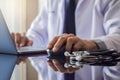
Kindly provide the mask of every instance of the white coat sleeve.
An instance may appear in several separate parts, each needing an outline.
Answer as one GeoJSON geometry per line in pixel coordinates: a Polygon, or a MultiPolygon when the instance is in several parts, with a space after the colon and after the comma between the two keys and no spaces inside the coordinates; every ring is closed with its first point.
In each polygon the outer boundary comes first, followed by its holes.
{"type": "Polygon", "coordinates": [[[103,13],[104,13],[103,17],[104,15],[104,19],[103,23],[104,29],[106,33],[106,36],[105,36],[98,38],[100,40],[104,42],[108,50],[109,49],[114,49],[118,51],[119,53],[120,51],[120,0],[111,0],[109,4],[107,5],[106,10],[105,9],[103,13]]]}
{"type": "MultiPolygon", "coordinates": [[[[31,40],[33,41],[33,47],[42,48],[40,49],[46,48],[46,46],[48,42],[48,37],[47,28],[48,22],[47,24],[48,20],[47,22],[48,18],[48,17],[47,13],[48,15],[47,8],[47,3],[45,2],[42,7],[39,14],[36,18],[31,25],[31,26],[27,33],[27,37],[31,40]]],[[[33,66],[39,73],[39,75],[40,75],[45,78],[45,76],[48,76],[47,69],[48,68],[47,65],[48,67],[47,63],[46,59],[47,61],[46,55],[45,57],[41,57],[37,56],[39,57],[31,57],[29,58],[33,66]]],[[[48,0],[44,0],[46,1],[48,0]]]]}
{"type": "Polygon", "coordinates": [[[31,25],[31,27],[29,29],[27,33],[27,37],[32,40],[33,40],[33,46],[38,47],[42,47],[42,48],[46,47],[46,46],[48,42],[48,30],[47,32],[48,19],[47,4],[45,1],[44,4],[41,9],[38,15],[31,25]]]}
{"type": "MultiPolygon", "coordinates": [[[[103,23],[104,29],[107,35],[103,37],[97,38],[100,40],[104,42],[108,50],[109,49],[114,49],[118,51],[119,53],[120,51],[120,0],[111,0],[109,4],[107,6],[105,11],[103,12],[105,13],[104,16],[104,21],[103,23]]],[[[120,66],[118,63],[118,66],[110,67],[104,67],[103,70],[103,77],[104,79],[102,80],[120,80],[120,66]]]]}

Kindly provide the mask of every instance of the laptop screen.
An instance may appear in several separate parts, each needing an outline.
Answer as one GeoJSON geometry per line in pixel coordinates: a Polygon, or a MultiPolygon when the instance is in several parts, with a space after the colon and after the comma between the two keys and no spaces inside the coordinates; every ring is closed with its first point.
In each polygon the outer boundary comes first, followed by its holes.
{"type": "Polygon", "coordinates": [[[16,56],[12,55],[13,56],[9,55],[4,55],[5,53],[16,54],[17,54],[17,52],[14,44],[11,37],[6,24],[5,22],[2,14],[0,10],[0,73],[1,77],[0,75],[0,80],[10,80],[12,73],[16,63],[18,57],[15,55],[16,56]]]}
{"type": "Polygon", "coordinates": [[[1,11],[0,12],[0,52],[6,53],[17,54],[17,51],[13,41],[10,34],[8,29],[7,26],[7,25],[4,19],[1,11]]]}

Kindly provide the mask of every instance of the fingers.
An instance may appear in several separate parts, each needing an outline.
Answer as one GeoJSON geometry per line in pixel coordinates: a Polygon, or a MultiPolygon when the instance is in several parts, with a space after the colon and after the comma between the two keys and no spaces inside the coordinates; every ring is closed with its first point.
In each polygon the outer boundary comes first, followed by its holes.
{"type": "Polygon", "coordinates": [[[73,51],[80,50],[82,48],[83,44],[82,40],[75,36],[76,35],[70,34],[63,34],[54,38],[53,39],[48,45],[48,48],[53,50],[53,52],[57,52],[61,47],[62,46],[65,44],[66,44],[66,51],[71,52],[69,51],[73,51]]]}
{"type": "Polygon", "coordinates": [[[57,52],[61,47],[61,46],[65,44],[68,37],[73,36],[75,35],[71,34],[63,34],[60,36],[58,36],[54,38],[53,39],[48,45],[48,49],[52,49],[54,51],[52,52],[57,52]]]}
{"type": "Polygon", "coordinates": [[[18,33],[11,33],[11,37],[12,37],[15,43],[16,47],[17,47],[30,46],[34,43],[26,37],[25,33],[22,34],[18,33]]]}
{"type": "Polygon", "coordinates": [[[24,34],[22,35],[21,36],[20,47],[24,46],[24,44],[25,46],[27,42],[27,38],[24,34]]]}
{"type": "Polygon", "coordinates": [[[75,41],[74,41],[73,37],[69,37],[67,40],[66,45],[66,49],[69,53],[72,49],[73,47],[75,41]]]}
{"type": "Polygon", "coordinates": [[[66,69],[62,66],[64,65],[62,65],[55,59],[52,60],[52,61],[54,65],[59,72],[64,72],[62,73],[66,72],[66,69]]]}
{"type": "Polygon", "coordinates": [[[63,72],[63,74],[66,70],[65,69],[56,59],[51,59],[53,60],[48,60],[48,63],[51,68],[55,71],[63,72]]]}
{"type": "Polygon", "coordinates": [[[70,50],[74,51],[83,50],[83,49],[85,45],[82,39],[79,38],[75,36],[71,37],[68,38],[66,44],[67,42],[66,47],[67,52],[68,51],[72,51],[70,50]]]}
{"type": "Polygon", "coordinates": [[[32,46],[33,42],[32,40],[28,40],[28,41],[27,45],[30,46],[32,46]]]}
{"type": "Polygon", "coordinates": [[[55,71],[58,71],[56,67],[54,65],[52,61],[53,60],[49,60],[47,61],[49,66],[55,71]]]}
{"type": "Polygon", "coordinates": [[[48,46],[47,47],[48,49],[52,49],[57,40],[58,40],[59,36],[55,36],[57,37],[53,38],[53,40],[49,42],[48,46]]]}
{"type": "Polygon", "coordinates": [[[67,38],[64,36],[60,36],[62,37],[59,37],[55,44],[53,48],[53,51],[56,52],[59,50],[62,45],[64,45],[65,42],[67,38]]]}
{"type": "Polygon", "coordinates": [[[21,36],[21,38],[20,47],[27,46],[32,46],[33,42],[33,41],[28,39],[25,34],[24,32],[21,36]]]}
{"type": "Polygon", "coordinates": [[[18,33],[16,33],[14,39],[16,47],[19,47],[19,45],[21,41],[21,35],[18,33]]]}
{"type": "Polygon", "coordinates": [[[15,38],[15,34],[13,33],[11,33],[11,36],[14,41],[15,38]]]}

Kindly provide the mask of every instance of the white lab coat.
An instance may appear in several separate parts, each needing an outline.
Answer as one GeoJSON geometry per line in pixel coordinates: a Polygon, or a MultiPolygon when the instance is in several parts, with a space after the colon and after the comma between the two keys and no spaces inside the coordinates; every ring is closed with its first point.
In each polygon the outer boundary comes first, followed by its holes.
{"type": "MultiPolygon", "coordinates": [[[[79,38],[86,39],[90,39],[99,40],[103,41],[108,49],[110,49],[112,48],[117,50],[120,51],[120,0],[79,0],[76,7],[75,17],[76,27],[76,34],[79,38]]],[[[34,42],[33,46],[38,47],[46,48],[47,45],[52,38],[63,33],[64,13],[65,15],[64,6],[65,0],[44,0],[44,5],[40,13],[37,18],[36,18],[32,24],[30,29],[28,31],[27,36],[34,41],[34,42]]],[[[79,70],[78,69],[75,73],[75,80],[120,80],[120,66],[109,67],[95,66],[85,66],[79,70]]],[[[59,72],[55,72],[47,65],[46,60],[48,58],[42,57],[32,57],[31,60],[33,65],[37,70],[42,78],[42,80],[64,80],[63,75],[63,74],[59,72]]]]}

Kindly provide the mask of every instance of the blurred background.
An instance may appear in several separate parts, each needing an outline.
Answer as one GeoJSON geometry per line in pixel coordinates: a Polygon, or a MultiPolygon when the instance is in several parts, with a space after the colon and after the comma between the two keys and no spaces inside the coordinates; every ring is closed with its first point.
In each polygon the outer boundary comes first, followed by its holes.
{"type": "MultiPolygon", "coordinates": [[[[23,33],[21,32],[26,32],[29,27],[30,27],[31,23],[37,15],[40,10],[41,7],[44,0],[0,0],[0,8],[3,14],[7,24],[9,26],[9,30],[12,32],[18,32],[23,33]]],[[[31,66],[31,64],[29,60],[27,60],[27,63],[21,63],[20,65],[16,65],[16,66],[12,75],[12,76],[11,80],[40,80],[40,78],[37,73],[35,69],[31,66]]]]}

